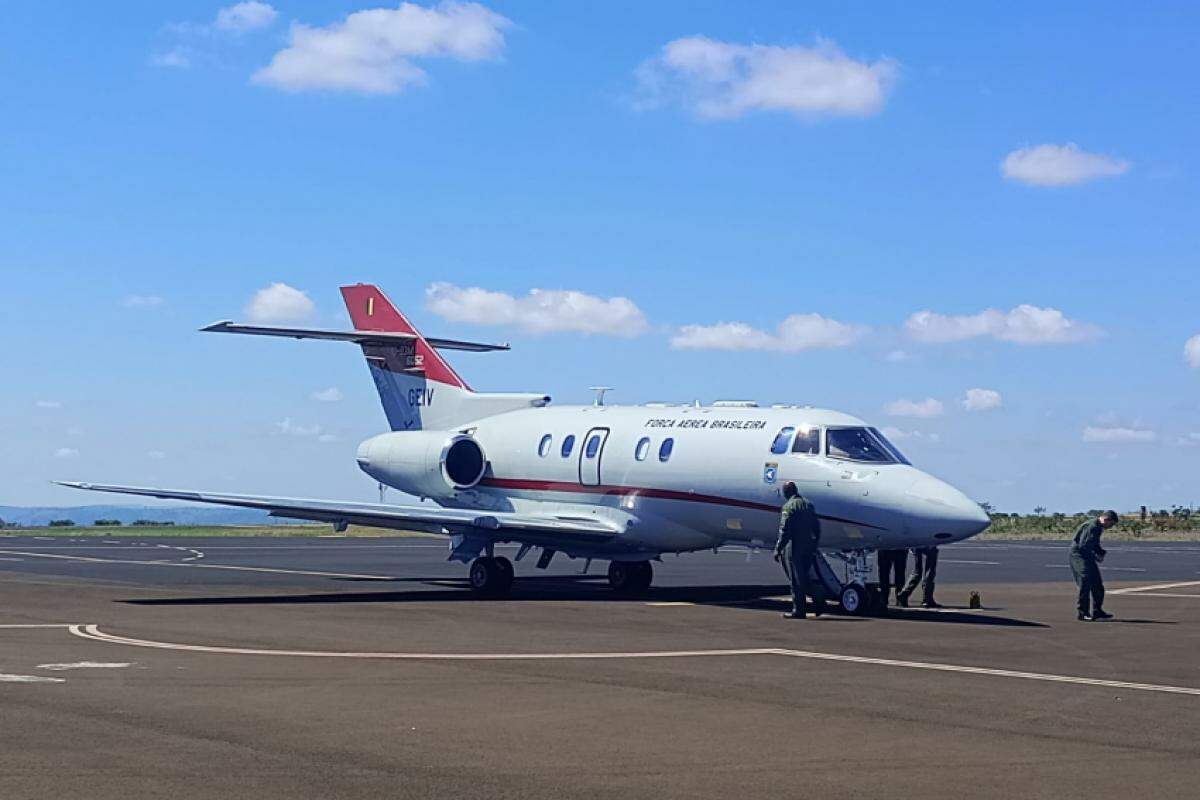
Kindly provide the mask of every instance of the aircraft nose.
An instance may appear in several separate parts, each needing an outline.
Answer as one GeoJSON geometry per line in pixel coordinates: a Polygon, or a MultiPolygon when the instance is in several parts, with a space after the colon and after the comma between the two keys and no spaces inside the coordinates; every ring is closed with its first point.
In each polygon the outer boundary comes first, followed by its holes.
{"type": "Polygon", "coordinates": [[[910,512],[917,529],[938,539],[953,540],[964,539],[979,533],[990,525],[990,518],[980,505],[955,488],[940,480],[926,475],[919,479],[907,489],[910,512]]]}

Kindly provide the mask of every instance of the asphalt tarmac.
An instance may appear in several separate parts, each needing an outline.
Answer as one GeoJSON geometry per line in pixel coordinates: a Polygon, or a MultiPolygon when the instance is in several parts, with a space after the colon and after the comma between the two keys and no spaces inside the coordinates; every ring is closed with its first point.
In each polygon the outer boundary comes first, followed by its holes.
{"type": "Polygon", "coordinates": [[[656,567],[655,587],[644,599],[618,600],[605,588],[602,565],[581,576],[582,562],[559,558],[544,572],[522,561],[511,599],[476,601],[464,589],[465,566],[445,562],[445,544],[435,539],[45,539],[0,536],[0,798],[23,798],[659,797],[869,797],[1076,798],[1193,796],[1200,769],[1200,545],[1111,544],[1105,570],[1114,622],[1077,623],[1063,545],[982,543],[943,548],[939,600],[951,608],[897,612],[886,618],[824,617],[797,623],[781,619],[782,576],[768,554],[729,550],[667,559],[656,567]],[[983,610],[964,608],[971,590],[981,593],[983,610]]]}

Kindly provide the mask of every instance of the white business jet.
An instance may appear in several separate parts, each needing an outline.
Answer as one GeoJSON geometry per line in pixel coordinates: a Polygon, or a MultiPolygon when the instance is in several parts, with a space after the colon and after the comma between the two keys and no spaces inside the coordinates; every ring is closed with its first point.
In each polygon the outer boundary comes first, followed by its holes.
{"type": "Polygon", "coordinates": [[[824,558],[818,559],[817,576],[850,613],[863,613],[874,601],[867,584],[872,550],[937,545],[966,539],[986,529],[990,520],[981,507],[953,487],[917,469],[873,426],[843,413],[797,405],[758,406],[750,402],[717,402],[711,406],[660,404],[607,406],[601,389],[593,406],[553,406],[547,395],[474,392],[440,354],[442,350],[503,351],[507,346],[423,337],[375,286],[359,284],[341,288],[355,330],[337,331],[215,323],[203,331],[353,342],[362,348],[392,431],[363,441],[356,456],[361,469],[382,484],[432,502],[403,506],[63,482],[76,488],[260,509],[274,516],[332,523],[339,532],[351,524],[406,530],[425,530],[449,535],[450,559],[470,563],[470,586],[484,597],[506,594],[515,576],[512,561],[494,553],[497,543],[517,543],[517,562],[538,547],[538,567],[545,568],[558,552],[573,558],[607,560],[610,585],[626,594],[645,590],[652,580],[652,562],[662,555],[715,549],[725,545],[768,548],[776,538],[782,483],[792,480],[815,507],[822,522],[821,549],[845,562],[840,580],[824,558]]]}

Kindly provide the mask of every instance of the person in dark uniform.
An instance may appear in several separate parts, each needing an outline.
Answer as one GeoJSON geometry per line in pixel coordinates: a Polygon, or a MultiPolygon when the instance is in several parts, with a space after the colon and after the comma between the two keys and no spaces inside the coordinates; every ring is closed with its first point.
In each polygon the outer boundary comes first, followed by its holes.
{"type": "Polygon", "coordinates": [[[921,605],[925,608],[938,608],[942,607],[934,599],[934,595],[938,558],[938,548],[934,546],[911,549],[913,560],[913,572],[907,583],[897,596],[898,605],[902,607],[908,607],[908,601],[918,585],[922,585],[923,597],[921,605]]]}
{"type": "Polygon", "coordinates": [[[821,616],[824,598],[820,580],[811,580],[820,539],[820,523],[814,508],[799,492],[795,484],[789,481],[782,488],[785,499],[781,512],[779,532],[773,558],[782,564],[790,582],[793,599],[793,610],[783,616],[793,619],[804,619],[806,615],[807,597],[811,591],[814,600],[813,611],[815,616],[821,616]]]}
{"type": "Polygon", "coordinates": [[[908,550],[904,549],[892,550],[880,549],[878,553],[878,568],[880,588],[880,598],[883,609],[888,606],[893,586],[898,597],[905,583],[908,550]]]}
{"type": "Polygon", "coordinates": [[[1105,592],[1099,566],[1106,554],[1100,543],[1103,532],[1117,524],[1119,519],[1115,511],[1107,510],[1096,519],[1082,523],[1076,531],[1070,551],[1069,561],[1078,590],[1077,601],[1077,619],[1081,621],[1103,620],[1113,618],[1102,607],[1105,592]]]}

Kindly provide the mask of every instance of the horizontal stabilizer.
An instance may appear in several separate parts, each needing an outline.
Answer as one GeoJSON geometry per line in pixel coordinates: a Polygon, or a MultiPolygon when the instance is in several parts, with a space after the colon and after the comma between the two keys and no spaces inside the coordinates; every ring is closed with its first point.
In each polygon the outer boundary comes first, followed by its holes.
{"type": "MultiPolygon", "coordinates": [[[[248,325],[225,320],[200,328],[204,332],[216,332],[300,339],[319,339],[349,342],[364,345],[400,346],[412,343],[418,338],[417,334],[361,330],[347,331],[248,325]]],[[[497,344],[473,342],[459,340],[424,337],[428,344],[438,349],[480,352],[505,351],[511,349],[507,343],[497,344]]]]}

